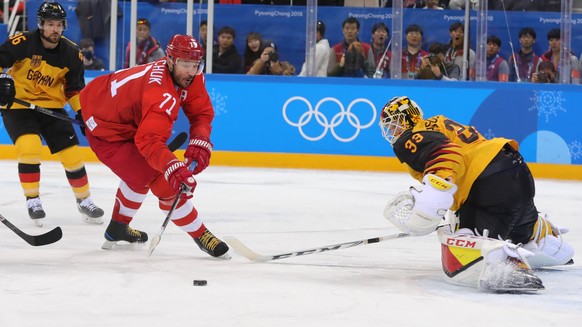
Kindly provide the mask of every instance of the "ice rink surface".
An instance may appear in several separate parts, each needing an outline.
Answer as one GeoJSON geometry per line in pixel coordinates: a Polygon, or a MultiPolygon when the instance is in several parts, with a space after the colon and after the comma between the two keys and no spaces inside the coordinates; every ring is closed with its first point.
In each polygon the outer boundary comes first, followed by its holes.
{"type": "MultiPolygon", "coordinates": [[[[36,227],[28,217],[14,161],[0,161],[0,213],[27,233],[40,234],[60,225],[65,235],[58,243],[41,247],[30,246],[4,226],[0,225],[0,326],[220,326],[287,327],[310,326],[524,326],[582,326],[582,268],[579,254],[582,248],[582,182],[537,179],[536,203],[539,210],[548,212],[553,223],[571,228],[565,237],[577,251],[574,265],[538,271],[546,287],[545,291],[532,295],[486,294],[473,289],[448,285],[442,281],[439,244],[435,233],[423,237],[407,238],[266,263],[255,263],[233,253],[230,261],[217,260],[200,251],[189,236],[170,223],[153,255],[148,257],[146,247],[129,250],[106,251],[101,249],[104,231],[109,220],[118,179],[102,164],[87,164],[93,200],[106,211],[106,224],[97,226],[83,223],[60,163],[42,162],[41,197],[47,215],[44,228],[36,227]],[[208,286],[192,286],[195,279],[208,280],[208,286]]],[[[392,234],[399,231],[381,216],[385,202],[415,182],[406,174],[386,173],[210,167],[199,176],[194,201],[202,219],[216,236],[233,235],[260,254],[275,254],[392,234]]],[[[158,232],[164,217],[150,193],[131,226],[146,231],[151,237],[158,232]]]]}

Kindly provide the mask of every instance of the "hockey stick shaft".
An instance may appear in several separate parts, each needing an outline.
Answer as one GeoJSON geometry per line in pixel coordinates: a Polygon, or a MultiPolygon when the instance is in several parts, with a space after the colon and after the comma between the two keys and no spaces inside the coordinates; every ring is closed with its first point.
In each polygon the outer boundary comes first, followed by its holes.
{"type": "Polygon", "coordinates": [[[0,221],[25,241],[29,244],[33,246],[41,246],[50,244],[54,243],[58,241],[62,238],[62,231],[60,227],[57,227],[50,231],[46,233],[38,235],[30,235],[24,232],[14,225],[4,217],[0,214],[0,221]]]}
{"type": "Polygon", "coordinates": [[[248,259],[255,262],[264,262],[288,258],[313,254],[343,249],[350,248],[362,245],[382,242],[388,240],[403,238],[410,236],[409,234],[401,233],[354,241],[323,246],[304,250],[271,255],[262,255],[255,252],[249,248],[236,238],[231,236],[226,236],[225,239],[234,251],[248,259]]]}
{"type": "Polygon", "coordinates": [[[168,145],[169,150],[173,152],[180,148],[187,140],[188,136],[189,135],[185,132],[180,132],[168,145]]]}
{"type": "Polygon", "coordinates": [[[150,242],[150,246],[148,251],[148,255],[151,256],[156,246],[160,243],[162,234],[163,234],[170,220],[172,215],[176,208],[179,202],[181,197],[185,190],[186,189],[182,186],[166,216],[165,220],[164,220],[160,229],[159,233],[154,236],[150,242]]]}
{"type": "Polygon", "coordinates": [[[84,125],[83,121],[78,120],[65,115],[62,115],[57,113],[53,110],[38,106],[35,105],[26,101],[16,98],[14,100],[15,103],[28,107],[28,108],[59,119],[71,122],[80,126],[84,126],[84,125]]]}

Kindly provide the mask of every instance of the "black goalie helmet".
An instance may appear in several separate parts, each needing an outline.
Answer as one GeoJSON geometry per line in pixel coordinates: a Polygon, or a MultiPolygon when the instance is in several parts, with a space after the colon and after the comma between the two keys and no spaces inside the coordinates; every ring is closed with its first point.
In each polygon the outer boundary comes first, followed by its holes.
{"type": "Polygon", "coordinates": [[[56,2],[43,2],[37,12],[37,21],[38,27],[42,29],[43,24],[44,26],[44,21],[48,19],[53,20],[62,20],[66,30],[67,23],[66,16],[66,12],[64,8],[60,3],[56,2]]]}

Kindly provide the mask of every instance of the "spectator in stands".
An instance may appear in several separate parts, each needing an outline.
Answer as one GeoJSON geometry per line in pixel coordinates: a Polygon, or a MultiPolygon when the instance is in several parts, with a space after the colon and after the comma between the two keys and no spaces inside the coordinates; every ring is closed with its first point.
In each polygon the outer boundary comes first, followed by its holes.
{"type": "Polygon", "coordinates": [[[389,77],[389,69],[391,57],[391,53],[389,50],[387,42],[388,40],[389,28],[382,22],[373,25],[372,30],[372,41],[368,56],[369,59],[373,60],[374,64],[375,72],[373,76],[375,78],[389,77]]]}
{"type": "Polygon", "coordinates": [[[508,63],[510,72],[509,75],[509,81],[514,82],[530,82],[534,73],[537,71],[537,67],[540,61],[540,57],[533,52],[533,45],[536,40],[536,32],[530,27],[525,27],[519,31],[519,40],[521,47],[519,51],[511,56],[508,63]],[[517,68],[518,74],[516,74],[516,66],[517,68]]]}
{"type": "MultiPolygon", "coordinates": [[[[198,40],[200,41],[203,48],[206,49],[207,47],[207,41],[208,31],[207,20],[203,20],[200,22],[199,29],[199,36],[198,40]]],[[[215,42],[213,42],[213,45],[215,45],[215,42]]]]}
{"type": "MultiPolygon", "coordinates": [[[[456,64],[463,70],[463,57],[465,56],[463,46],[464,48],[464,25],[459,22],[453,22],[449,27],[450,36],[451,40],[450,39],[449,47],[445,55],[447,62],[456,64]]],[[[468,70],[467,79],[474,80],[475,76],[475,52],[469,48],[468,61],[468,70]]]]}
{"type": "Polygon", "coordinates": [[[496,10],[519,11],[560,11],[561,5],[560,0],[489,0],[489,10],[496,10]]]}
{"type": "Polygon", "coordinates": [[[368,77],[365,72],[370,71],[365,58],[362,53],[362,44],[358,41],[353,41],[349,46],[345,53],[342,56],[338,64],[328,75],[330,76],[343,77],[368,77]]]}
{"type": "Polygon", "coordinates": [[[501,47],[501,40],[496,35],[492,35],[487,38],[487,46],[486,51],[487,59],[486,77],[488,81],[492,81],[507,82],[509,74],[509,68],[507,62],[504,58],[499,55],[499,51],[501,47]]]}
{"type": "Polygon", "coordinates": [[[281,62],[279,57],[279,53],[276,46],[274,42],[270,41],[263,41],[261,47],[261,54],[259,59],[257,59],[253,65],[246,74],[253,75],[284,75],[289,76],[294,75],[295,71],[295,67],[288,62],[281,62]]]}
{"type": "Polygon", "coordinates": [[[423,34],[422,28],[419,25],[413,24],[407,27],[405,31],[407,46],[403,49],[401,70],[402,72],[402,79],[414,79],[422,64],[422,58],[428,55],[428,52],[421,49],[423,34]]]}
{"type": "MultiPolygon", "coordinates": [[[[360,29],[360,24],[356,17],[347,17],[342,24],[342,31],[345,39],[341,42],[336,44],[332,47],[333,53],[330,57],[330,62],[328,68],[328,76],[332,76],[339,71],[338,68],[339,64],[344,57],[349,47],[353,42],[358,41],[359,45],[355,48],[361,49],[363,58],[366,62],[365,73],[366,77],[372,77],[375,67],[373,67],[373,59],[367,61],[370,48],[369,44],[359,40],[358,36],[360,29]]],[[[360,59],[358,58],[349,58],[352,59],[360,59]]]]}
{"type": "MultiPolygon", "coordinates": [[[[151,36],[151,24],[149,20],[145,18],[139,18],[137,21],[137,29],[136,33],[137,35],[136,58],[136,65],[144,64],[155,61],[164,57],[165,54],[159,42],[155,38],[151,36]]],[[[128,68],[129,66],[130,48],[131,42],[127,44],[124,68],[128,68]]]]}
{"type": "Polygon", "coordinates": [[[423,57],[420,71],[416,75],[415,79],[428,79],[448,81],[456,81],[460,79],[460,67],[454,63],[446,62],[445,55],[448,45],[441,43],[434,43],[429,46],[429,55],[424,57],[423,57]]]}
{"type": "Polygon", "coordinates": [[[80,40],[79,46],[81,51],[83,55],[83,62],[85,70],[97,70],[101,71],[105,70],[105,67],[103,61],[94,55],[94,49],[95,45],[93,39],[85,38],[80,40]]]}
{"type": "MultiPolygon", "coordinates": [[[[16,14],[18,15],[22,15],[25,7],[25,1],[21,1],[16,9],[16,14]]],[[[10,0],[9,3],[9,7],[8,16],[12,13],[15,8],[14,7],[16,3],[16,0],[10,0]]],[[[1,5],[0,6],[0,20],[2,20],[4,19],[4,15],[3,10],[4,9],[3,5],[1,5]]],[[[4,1],[2,1],[2,4],[3,4],[4,1]]]]}
{"type": "MultiPolygon", "coordinates": [[[[555,83],[560,83],[561,79],[559,75],[560,47],[561,49],[560,40],[560,29],[551,29],[547,35],[548,39],[550,48],[548,52],[544,53],[541,57],[541,61],[546,61],[552,63],[556,72],[555,79],[555,83]]],[[[578,59],[572,52],[570,58],[570,84],[580,84],[580,73],[578,69],[578,59]]],[[[532,79],[533,82],[537,82],[536,81],[532,79]]],[[[538,69],[539,72],[539,66],[538,69]]]]}
{"type": "MultiPolygon", "coordinates": [[[[403,8],[421,8],[425,5],[423,0],[403,0],[403,8]]],[[[382,7],[392,7],[393,5],[393,0],[381,0],[380,5],[382,7]]]]}
{"type": "Polygon", "coordinates": [[[234,40],[236,36],[235,30],[229,26],[224,26],[218,30],[218,44],[213,46],[213,52],[212,73],[235,74],[240,74],[242,67],[242,62],[241,57],[234,44],[234,40]]]}
{"type": "Polygon", "coordinates": [[[376,8],[379,6],[379,2],[376,0],[344,0],[344,6],[347,7],[361,7],[372,8],[376,8]]]}
{"type": "MultiPolygon", "coordinates": [[[[466,0],[450,0],[448,8],[458,10],[465,9],[465,6],[466,0]]],[[[470,9],[478,9],[479,1],[477,0],[470,0],[470,9]]]]}
{"type": "MultiPolygon", "coordinates": [[[[111,11],[111,0],[78,0],[75,5],[75,11],[81,34],[81,38],[90,38],[94,40],[103,40],[108,36],[110,31],[111,11]]],[[[121,16],[122,11],[118,9],[118,15],[121,16]]]]}
{"type": "MultiPolygon", "coordinates": [[[[323,21],[319,20],[316,25],[316,40],[315,53],[316,57],[315,68],[314,76],[321,77],[327,77],[327,72],[331,50],[328,40],[324,38],[325,34],[326,27],[323,21]]],[[[306,62],[304,63],[300,72],[299,76],[307,76],[306,62]]]]}
{"type": "Polygon", "coordinates": [[[443,7],[439,6],[439,1],[437,0],[426,0],[425,3],[425,7],[424,5],[423,9],[428,9],[441,10],[445,9],[443,7]]]}
{"type": "Polygon", "coordinates": [[[557,81],[556,77],[557,75],[556,69],[552,63],[548,61],[541,61],[538,67],[537,72],[533,73],[532,78],[532,82],[537,83],[556,83],[557,81]]]}
{"type": "Polygon", "coordinates": [[[257,59],[259,59],[262,53],[261,50],[262,38],[260,34],[256,32],[248,32],[246,39],[246,46],[245,51],[243,57],[243,73],[246,74],[254,64],[257,59]]]}

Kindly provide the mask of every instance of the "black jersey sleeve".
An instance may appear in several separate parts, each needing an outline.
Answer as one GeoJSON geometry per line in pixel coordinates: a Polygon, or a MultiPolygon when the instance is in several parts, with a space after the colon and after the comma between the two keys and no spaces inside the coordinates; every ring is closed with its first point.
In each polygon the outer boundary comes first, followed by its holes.
{"type": "Polygon", "coordinates": [[[411,130],[407,130],[402,134],[394,144],[394,151],[400,162],[405,163],[417,172],[422,173],[429,167],[431,162],[434,162],[436,154],[450,143],[450,140],[443,134],[439,132],[427,131],[420,131],[414,132],[411,130]]]}

